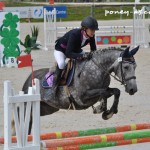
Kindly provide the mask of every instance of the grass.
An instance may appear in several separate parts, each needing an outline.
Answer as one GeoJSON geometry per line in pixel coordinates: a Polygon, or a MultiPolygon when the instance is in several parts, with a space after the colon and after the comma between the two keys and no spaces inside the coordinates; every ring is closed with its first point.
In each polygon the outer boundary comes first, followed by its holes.
{"type": "MultiPolygon", "coordinates": [[[[122,11],[123,9],[123,12],[127,11],[129,12],[129,16],[126,15],[128,14],[121,14],[123,15],[117,14],[108,14],[106,17],[105,13],[106,9],[108,11],[114,11],[112,12],[116,11],[120,12],[120,8],[121,7],[94,7],[93,10],[93,15],[96,19],[101,20],[115,20],[120,19],[120,17],[123,19],[132,19],[133,17],[133,8],[128,6],[128,7],[126,6],[125,8],[125,6],[121,8],[122,11]]],[[[91,14],[91,7],[68,7],[67,9],[68,15],[67,13],[67,18],[62,19],[62,21],[68,21],[76,20],[80,20],[84,19],[82,18],[91,14]]]]}
{"type": "MultiPolygon", "coordinates": [[[[133,14],[132,12],[133,10],[132,6],[121,6],[123,7],[118,6],[112,7],[114,6],[106,7],[106,6],[104,7],[96,6],[92,8],[91,6],[85,6],[87,7],[81,6],[68,6],[67,9],[67,18],[63,18],[60,20],[64,21],[80,21],[86,16],[92,15],[91,14],[91,8],[93,11],[93,16],[98,20],[109,20],[126,19],[131,19],[133,18],[133,14]],[[105,17],[105,12],[106,10],[111,11],[118,11],[123,10],[123,12],[127,11],[129,12],[129,16],[126,15],[128,14],[121,14],[123,15],[117,14],[109,14],[106,16],[105,17]]],[[[25,3],[6,3],[6,7],[13,7],[34,6],[40,6],[42,5],[37,5],[25,3]]],[[[31,19],[31,22],[43,22],[43,19],[31,19]]],[[[21,19],[21,22],[25,22],[27,20],[25,19],[21,19]]],[[[141,7],[136,7],[139,9],[141,9],[141,7]]],[[[61,19],[57,19],[59,20],[61,19]]]]}

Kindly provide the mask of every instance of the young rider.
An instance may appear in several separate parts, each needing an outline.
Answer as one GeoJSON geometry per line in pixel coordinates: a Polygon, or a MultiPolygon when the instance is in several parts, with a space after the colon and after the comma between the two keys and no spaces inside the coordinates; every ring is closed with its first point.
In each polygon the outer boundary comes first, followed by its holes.
{"type": "Polygon", "coordinates": [[[79,29],[73,29],[68,32],[63,36],[57,40],[56,41],[55,49],[54,52],[54,56],[56,60],[57,64],[52,90],[55,97],[56,92],[61,76],[62,71],[65,67],[65,60],[66,58],[81,59],[79,60],[86,59],[87,59],[91,56],[86,53],[85,54],[81,48],[85,46],[86,46],[89,42],[91,51],[95,51],[96,50],[95,37],[95,30],[99,30],[98,27],[98,23],[96,19],[90,16],[88,16],[83,19],[81,23],[81,28],[79,29]]]}

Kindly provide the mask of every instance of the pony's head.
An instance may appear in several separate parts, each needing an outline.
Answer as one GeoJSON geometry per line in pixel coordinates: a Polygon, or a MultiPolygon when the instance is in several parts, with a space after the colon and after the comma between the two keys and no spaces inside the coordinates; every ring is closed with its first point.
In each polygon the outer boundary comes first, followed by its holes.
{"type": "Polygon", "coordinates": [[[125,91],[131,95],[132,95],[137,92],[137,87],[135,73],[136,63],[134,57],[134,56],[138,50],[139,48],[139,46],[135,48],[130,51],[129,50],[130,47],[128,47],[123,51],[115,62],[112,66],[111,69],[115,74],[120,79],[123,85],[124,84],[125,86],[125,91]]]}

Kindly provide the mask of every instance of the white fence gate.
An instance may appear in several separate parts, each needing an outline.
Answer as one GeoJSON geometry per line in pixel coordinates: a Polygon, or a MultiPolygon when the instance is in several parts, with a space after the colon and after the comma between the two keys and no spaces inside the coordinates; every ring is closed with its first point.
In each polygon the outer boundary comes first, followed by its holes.
{"type": "Polygon", "coordinates": [[[39,80],[35,79],[35,86],[31,87],[29,87],[28,92],[28,94],[24,94],[24,92],[20,91],[18,95],[15,95],[13,90],[11,86],[11,82],[9,81],[5,81],[4,84],[4,142],[4,150],[40,150],[40,98],[40,93],[39,80]],[[11,127],[12,113],[14,117],[16,134],[17,142],[16,144],[13,144],[11,140],[11,135],[12,131],[11,127]],[[33,132],[32,130],[33,137],[33,141],[29,143],[27,139],[28,138],[28,134],[29,124],[31,113],[31,106],[32,108],[32,116],[33,122],[32,126],[33,132]],[[19,116],[18,113],[18,106],[19,108],[19,116]],[[25,104],[26,102],[26,106],[25,108],[25,104]]]}

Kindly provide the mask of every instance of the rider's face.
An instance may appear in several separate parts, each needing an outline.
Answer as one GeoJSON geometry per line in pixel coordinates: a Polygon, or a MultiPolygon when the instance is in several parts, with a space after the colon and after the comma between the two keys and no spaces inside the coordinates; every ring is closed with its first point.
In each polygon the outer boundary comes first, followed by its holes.
{"type": "Polygon", "coordinates": [[[95,30],[93,30],[88,28],[87,30],[86,28],[86,32],[89,37],[93,37],[95,33],[95,30]]]}

